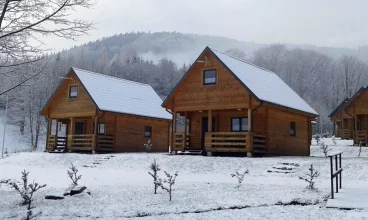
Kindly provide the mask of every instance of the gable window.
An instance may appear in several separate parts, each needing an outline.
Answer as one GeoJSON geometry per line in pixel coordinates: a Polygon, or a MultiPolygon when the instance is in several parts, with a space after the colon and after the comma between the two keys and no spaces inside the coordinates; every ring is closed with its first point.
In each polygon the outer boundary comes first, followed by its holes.
{"type": "Polygon", "coordinates": [[[234,132],[247,132],[248,130],[248,118],[242,117],[243,118],[238,117],[236,118],[231,118],[231,131],[234,132]]]}
{"type": "Polygon", "coordinates": [[[78,96],[78,86],[76,85],[72,86],[70,86],[69,89],[69,98],[77,98],[78,96]]]}
{"type": "Polygon", "coordinates": [[[144,131],[144,137],[147,138],[151,138],[152,136],[152,127],[150,126],[145,126],[144,131]]]}
{"type": "MultiPolygon", "coordinates": [[[[105,123],[98,123],[97,132],[98,135],[104,135],[105,133],[105,123]]],[[[95,125],[93,122],[93,135],[95,131],[95,125]]]]}
{"type": "Polygon", "coordinates": [[[203,85],[211,85],[216,84],[217,78],[217,71],[214,69],[210,70],[204,70],[203,73],[203,85]]]}
{"type": "Polygon", "coordinates": [[[295,137],[296,135],[296,123],[294,122],[290,122],[290,136],[291,136],[295,137]]]}

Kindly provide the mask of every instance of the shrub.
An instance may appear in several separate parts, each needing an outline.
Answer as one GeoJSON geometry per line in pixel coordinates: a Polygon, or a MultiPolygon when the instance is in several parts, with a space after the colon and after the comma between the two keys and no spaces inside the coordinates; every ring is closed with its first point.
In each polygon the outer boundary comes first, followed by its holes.
{"type": "Polygon", "coordinates": [[[319,145],[320,137],[319,135],[315,135],[315,139],[318,146],[319,145]]]}
{"type": "Polygon", "coordinates": [[[362,145],[363,145],[361,141],[359,143],[359,148],[358,157],[360,157],[362,150],[362,145]]]}
{"type": "Polygon", "coordinates": [[[161,185],[161,181],[160,183],[158,176],[158,172],[161,170],[159,166],[154,159],[154,162],[150,165],[150,169],[152,172],[149,171],[148,173],[153,177],[154,189],[154,194],[157,194],[157,188],[161,185]]]}
{"type": "Polygon", "coordinates": [[[333,135],[332,140],[332,141],[334,145],[338,145],[337,144],[335,137],[333,135]]]}
{"type": "Polygon", "coordinates": [[[78,175],[78,170],[71,162],[71,166],[67,172],[68,175],[71,180],[72,180],[72,184],[75,186],[79,185],[78,184],[78,181],[81,179],[82,175],[78,175]]]}
{"type": "Polygon", "coordinates": [[[244,173],[240,173],[237,171],[236,170],[235,174],[231,174],[232,177],[236,177],[238,181],[238,184],[235,188],[239,189],[240,188],[242,183],[244,179],[245,174],[249,173],[249,170],[245,170],[244,173]]]}
{"type": "Polygon", "coordinates": [[[307,188],[311,189],[315,189],[314,187],[315,181],[313,180],[319,176],[319,172],[314,169],[313,164],[311,164],[309,169],[310,173],[305,174],[305,177],[299,177],[299,179],[306,181],[308,184],[307,188]]]}
{"type": "Polygon", "coordinates": [[[327,159],[328,155],[328,152],[332,150],[328,148],[330,147],[329,146],[324,144],[324,142],[321,142],[320,147],[320,148],[324,154],[327,159]]]}
{"type": "Polygon", "coordinates": [[[162,181],[160,178],[159,181],[161,188],[169,193],[169,201],[173,200],[172,199],[172,191],[173,191],[172,187],[175,183],[177,175],[178,177],[178,172],[177,172],[173,175],[169,174],[168,172],[164,171],[165,174],[167,178],[162,181]],[[167,184],[167,186],[163,185],[166,184],[167,184]]]}
{"type": "Polygon", "coordinates": [[[150,139],[149,138],[147,144],[144,144],[145,150],[145,152],[148,152],[146,153],[151,152],[152,148],[152,143],[150,143],[150,139]]]}

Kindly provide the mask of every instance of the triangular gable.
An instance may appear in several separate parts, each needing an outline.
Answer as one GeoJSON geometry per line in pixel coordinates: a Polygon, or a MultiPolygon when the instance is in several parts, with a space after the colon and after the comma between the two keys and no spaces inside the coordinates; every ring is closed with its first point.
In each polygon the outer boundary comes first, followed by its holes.
{"type": "Polygon", "coordinates": [[[346,110],[347,110],[352,107],[355,103],[359,101],[362,96],[368,91],[368,87],[364,88],[365,87],[361,87],[354,95],[349,102],[346,104],[345,109],[346,110]]]}
{"type": "MultiPolygon", "coordinates": [[[[171,92],[170,93],[165,100],[162,105],[164,108],[167,104],[168,100],[170,100],[180,84],[182,83],[187,76],[192,70],[193,66],[198,62],[205,52],[210,52],[216,59],[220,64],[224,66],[233,77],[241,84],[243,88],[247,90],[247,92],[258,101],[264,102],[273,105],[279,106],[290,109],[302,112],[310,115],[317,116],[318,114],[303,100],[285,83],[274,73],[254,65],[238,59],[209,48],[210,47],[206,47],[202,53],[198,57],[171,92]],[[273,79],[278,81],[282,81],[282,83],[278,83],[284,88],[285,93],[294,93],[290,95],[299,102],[303,104],[304,108],[302,109],[294,108],[291,106],[281,104],[276,101],[272,100],[267,100],[264,98],[260,98],[250,87],[245,84],[246,80],[239,78],[243,76],[238,74],[234,70],[237,66],[232,65],[223,61],[219,56],[223,55],[229,57],[229,59],[233,60],[236,62],[242,62],[242,65],[248,65],[255,69],[259,71],[267,72],[267,74],[272,74],[273,79]]],[[[263,94],[259,92],[259,88],[257,93],[263,94]]],[[[254,73],[255,76],[258,73],[254,73]]],[[[253,82],[248,82],[251,83],[253,82]]]]}
{"type": "Polygon", "coordinates": [[[348,102],[350,98],[346,97],[348,98],[346,98],[332,111],[328,117],[330,117],[330,118],[334,116],[339,113],[348,102]]]}

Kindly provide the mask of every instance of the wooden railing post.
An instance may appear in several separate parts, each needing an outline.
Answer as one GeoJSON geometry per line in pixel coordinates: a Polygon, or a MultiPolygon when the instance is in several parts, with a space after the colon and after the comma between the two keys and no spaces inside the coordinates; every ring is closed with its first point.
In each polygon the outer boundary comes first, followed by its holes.
{"type": "Polygon", "coordinates": [[[187,134],[187,112],[185,112],[184,115],[184,129],[183,144],[183,150],[187,148],[186,142],[187,134]]]}

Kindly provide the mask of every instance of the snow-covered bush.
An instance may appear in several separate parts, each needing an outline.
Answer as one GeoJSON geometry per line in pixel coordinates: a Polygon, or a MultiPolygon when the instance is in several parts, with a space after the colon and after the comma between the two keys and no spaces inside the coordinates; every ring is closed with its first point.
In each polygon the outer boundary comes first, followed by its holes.
{"type": "Polygon", "coordinates": [[[336,144],[337,146],[337,143],[334,135],[332,138],[332,141],[335,146],[336,144]]]}
{"type": "Polygon", "coordinates": [[[145,152],[148,152],[146,153],[151,152],[152,148],[152,143],[150,143],[150,139],[148,139],[148,143],[144,144],[145,149],[144,147],[145,152]]]}
{"type": "Polygon", "coordinates": [[[178,177],[178,172],[177,172],[173,175],[169,174],[168,172],[164,171],[165,175],[166,175],[167,179],[161,180],[163,179],[159,179],[159,181],[161,188],[169,193],[169,201],[173,200],[172,199],[172,191],[173,191],[172,187],[175,183],[177,175],[178,177]],[[167,184],[167,186],[164,185],[167,184]]]}
{"type": "Polygon", "coordinates": [[[29,172],[28,172],[24,170],[22,173],[22,183],[20,184],[17,183],[9,180],[5,181],[2,181],[2,183],[6,183],[7,184],[19,193],[23,199],[22,205],[26,205],[27,207],[27,215],[25,219],[29,220],[30,219],[34,217],[34,216],[31,209],[32,207],[33,197],[34,193],[38,191],[40,189],[46,187],[46,184],[41,185],[33,181],[33,183],[28,183],[28,178],[29,172]]]}
{"type": "Polygon", "coordinates": [[[82,175],[78,175],[78,170],[71,162],[71,166],[67,172],[68,175],[71,180],[72,180],[72,184],[75,186],[79,185],[78,184],[78,181],[81,179],[82,175]]]}
{"type": "Polygon", "coordinates": [[[299,177],[299,179],[306,181],[308,184],[307,188],[310,189],[315,189],[314,186],[315,182],[315,178],[317,178],[318,177],[320,173],[314,169],[313,164],[311,164],[309,169],[310,173],[305,174],[305,177],[299,177]]]}
{"type": "Polygon", "coordinates": [[[320,147],[320,148],[324,154],[327,159],[328,155],[328,152],[332,150],[328,148],[330,147],[323,142],[321,142],[320,147]]]}
{"type": "Polygon", "coordinates": [[[159,166],[154,159],[154,162],[150,165],[150,169],[152,172],[149,171],[148,173],[153,177],[154,189],[154,194],[157,194],[157,189],[161,184],[160,179],[158,177],[158,172],[161,170],[159,166]]]}
{"type": "Polygon", "coordinates": [[[320,137],[318,134],[316,135],[315,136],[316,144],[319,145],[320,137]]]}
{"type": "Polygon", "coordinates": [[[237,171],[236,170],[235,174],[231,174],[232,177],[236,177],[238,181],[238,184],[235,188],[239,189],[240,188],[242,183],[244,179],[245,174],[249,173],[249,170],[245,170],[244,173],[240,173],[237,171]]]}

